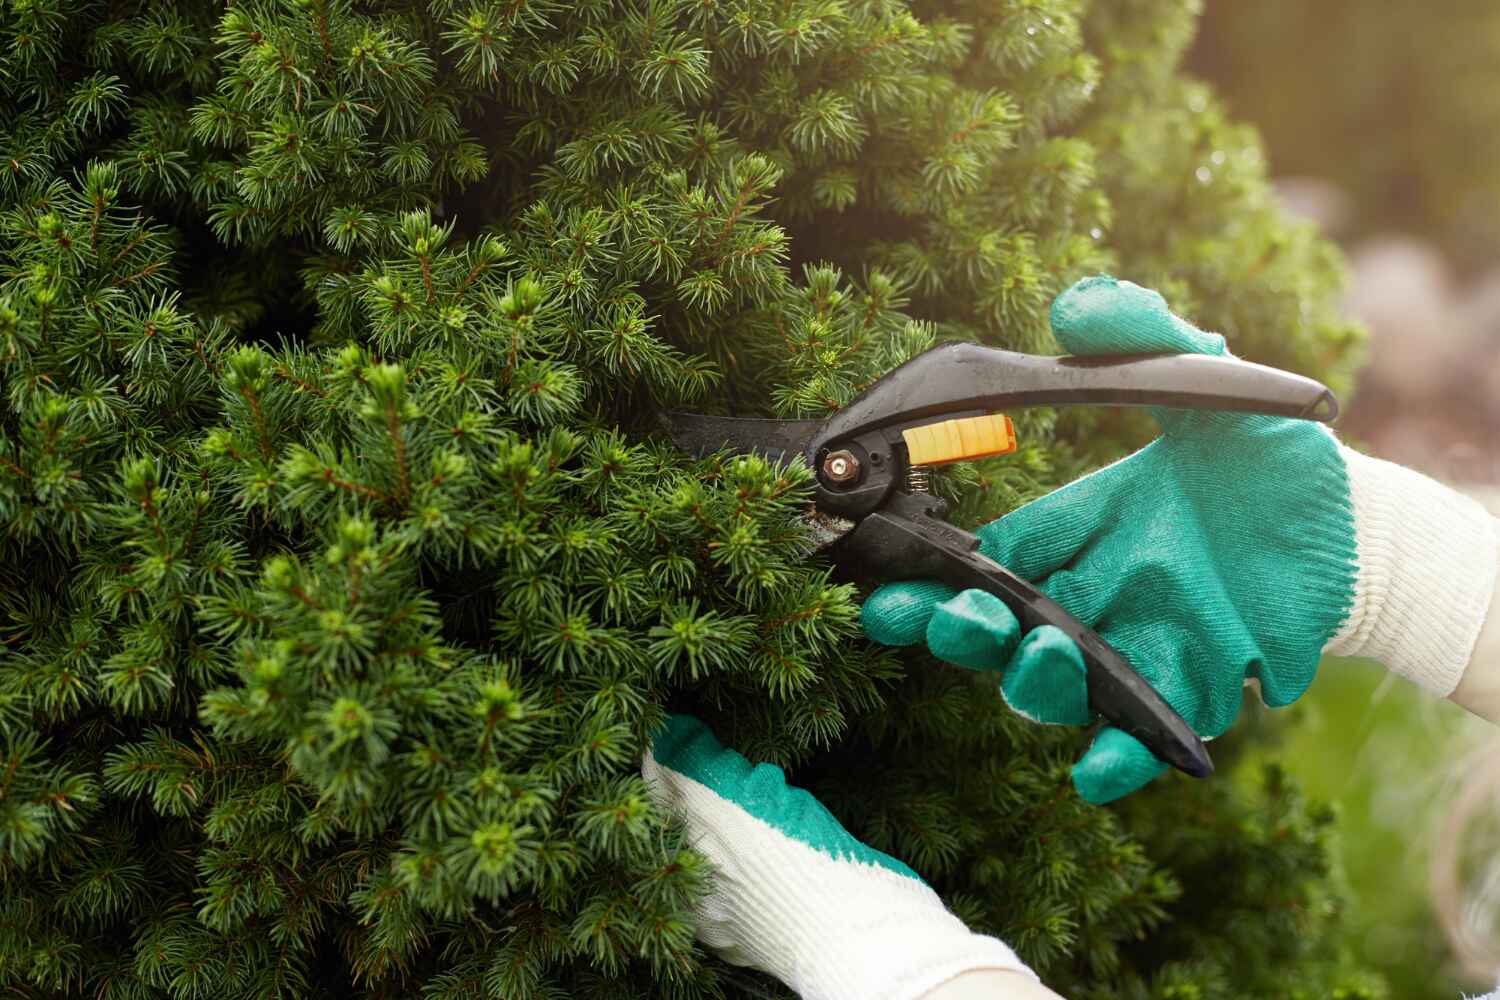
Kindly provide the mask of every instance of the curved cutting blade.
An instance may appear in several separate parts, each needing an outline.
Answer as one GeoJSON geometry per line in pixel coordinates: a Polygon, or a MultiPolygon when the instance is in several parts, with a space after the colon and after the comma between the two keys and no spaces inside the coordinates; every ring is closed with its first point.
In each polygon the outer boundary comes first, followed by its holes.
{"type": "Polygon", "coordinates": [[[777,462],[785,462],[804,455],[814,435],[823,424],[818,420],[782,420],[766,418],[743,418],[715,416],[681,412],[661,413],[661,423],[676,447],[699,457],[725,449],[742,453],[753,453],[777,462]]]}
{"type": "MultiPolygon", "coordinates": [[[[806,460],[806,452],[813,437],[824,424],[818,420],[781,420],[765,418],[735,418],[679,412],[660,413],[662,427],[676,446],[684,451],[699,457],[726,449],[736,453],[755,454],[778,463],[786,463],[798,459],[806,460]]],[[[802,516],[809,529],[810,550],[825,549],[845,536],[855,527],[855,522],[833,515],[823,514],[810,502],[802,516]]]]}

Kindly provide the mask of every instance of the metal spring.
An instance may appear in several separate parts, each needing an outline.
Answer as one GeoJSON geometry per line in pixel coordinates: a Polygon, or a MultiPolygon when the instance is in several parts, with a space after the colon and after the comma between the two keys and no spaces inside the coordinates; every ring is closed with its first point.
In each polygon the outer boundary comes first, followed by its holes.
{"type": "Polygon", "coordinates": [[[930,467],[921,465],[908,466],[906,477],[906,488],[908,493],[931,493],[931,472],[930,467]]]}

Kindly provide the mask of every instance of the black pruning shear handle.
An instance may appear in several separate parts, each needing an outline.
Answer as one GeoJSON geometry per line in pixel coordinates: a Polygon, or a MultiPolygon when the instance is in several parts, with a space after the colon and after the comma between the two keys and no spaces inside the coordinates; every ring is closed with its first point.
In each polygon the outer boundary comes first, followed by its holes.
{"type": "Polygon", "coordinates": [[[822,421],[718,417],[676,413],[665,415],[667,431],[678,446],[701,455],[728,447],[785,461],[799,454],[817,474],[810,520],[838,567],[877,581],[933,577],[960,589],[982,589],[1004,601],[1026,631],[1043,624],[1058,627],[1077,644],[1085,663],[1090,706],[1105,720],[1135,737],[1165,763],[1197,778],[1211,774],[1214,766],[1201,738],[1115,648],[1036,587],[978,551],[979,537],[943,520],[947,504],[928,490],[927,470],[935,464],[1007,453],[1015,448],[1014,427],[1002,411],[1029,406],[1097,405],[1144,406],[1256,413],[1329,422],[1339,413],[1332,391],[1312,379],[1228,357],[1190,354],[1043,357],[963,343],[936,346],[887,374],[838,412],[822,421]]]}

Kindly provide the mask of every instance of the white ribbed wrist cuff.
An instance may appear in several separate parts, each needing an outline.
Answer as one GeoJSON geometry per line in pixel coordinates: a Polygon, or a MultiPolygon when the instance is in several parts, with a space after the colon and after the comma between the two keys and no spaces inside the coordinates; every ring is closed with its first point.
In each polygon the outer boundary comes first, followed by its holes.
{"type": "Polygon", "coordinates": [[[1353,604],[1344,624],[1323,650],[1333,655],[1369,657],[1442,697],[1450,694],[1463,676],[1488,609],[1495,582],[1500,542],[1493,517],[1478,503],[1414,471],[1341,447],[1349,478],[1358,563],[1353,604]]]}
{"type": "Polygon", "coordinates": [[[1005,943],[974,933],[946,909],[937,893],[919,880],[878,865],[832,855],[794,839],[693,779],[660,764],[648,753],[641,768],[657,804],[682,818],[692,846],[714,865],[713,887],[698,908],[698,938],[728,962],[753,967],[777,977],[806,1000],[915,1000],[938,985],[965,972],[982,969],[1013,970],[1037,978],[1005,943]]]}
{"type": "MultiPolygon", "coordinates": [[[[814,960],[806,963],[790,983],[802,997],[826,1000],[916,1000],[943,983],[965,972],[981,969],[1017,970],[1036,977],[1000,939],[972,933],[959,919],[947,911],[930,888],[914,882],[926,898],[914,894],[906,901],[904,888],[896,885],[886,911],[866,914],[836,933],[820,935],[814,960]]],[[[912,879],[873,866],[850,862],[836,862],[857,865],[861,877],[888,877],[911,883],[912,879]]]]}

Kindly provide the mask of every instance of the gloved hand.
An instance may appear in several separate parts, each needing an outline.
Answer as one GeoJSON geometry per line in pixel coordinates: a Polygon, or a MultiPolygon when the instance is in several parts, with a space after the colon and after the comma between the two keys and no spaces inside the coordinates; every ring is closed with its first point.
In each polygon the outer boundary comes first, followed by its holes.
{"type": "Polygon", "coordinates": [[[697,937],[728,961],[772,974],[807,1000],[914,1000],[959,974],[979,969],[1010,970],[1018,975],[1015,993],[1052,996],[1051,992],[1024,990],[1037,979],[1002,941],[970,932],[911,868],[853,838],[809,791],[787,786],[782,769],[770,764],[751,765],[742,755],[723,747],[698,719],[675,714],[656,736],[641,768],[656,805],[683,821],[691,845],[715,866],[714,885],[699,907],[697,937]]]}
{"type": "MultiPolygon", "coordinates": [[[[1372,657],[1439,694],[1448,695],[1461,677],[1489,604],[1496,568],[1494,522],[1477,504],[1412,471],[1350,451],[1320,424],[1259,415],[1161,410],[1153,412],[1163,435],[1142,450],[1010,513],[980,530],[981,552],[1031,581],[1118,649],[1200,735],[1215,737],[1232,724],[1246,679],[1257,679],[1266,705],[1287,705],[1309,687],[1322,652],[1372,657]]],[[[901,646],[925,639],[935,656],[972,669],[1000,671],[1000,689],[1013,708],[1040,722],[1070,724],[1090,723],[1082,658],[1069,638],[1046,625],[1022,637],[1016,618],[999,600],[981,591],[956,592],[931,581],[890,584],[872,594],[861,611],[865,632],[877,642],[901,646]]],[[[1201,331],[1169,312],[1161,295],[1130,283],[1101,276],[1081,281],[1055,299],[1050,316],[1056,338],[1072,354],[1160,351],[1226,354],[1223,337],[1201,331]]],[[[1137,739],[1105,726],[1072,772],[1082,797],[1101,803],[1132,791],[1166,769],[1137,739]]]]}

